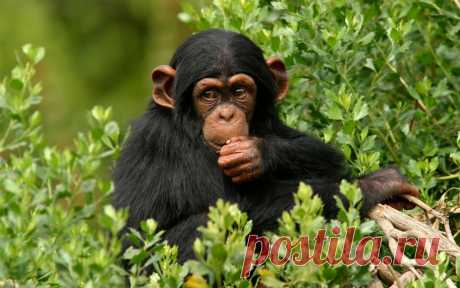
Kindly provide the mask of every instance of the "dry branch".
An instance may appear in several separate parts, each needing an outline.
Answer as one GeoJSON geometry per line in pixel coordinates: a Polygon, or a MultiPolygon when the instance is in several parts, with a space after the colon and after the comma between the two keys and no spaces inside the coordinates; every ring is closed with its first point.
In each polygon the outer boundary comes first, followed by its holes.
{"type": "Polygon", "coordinates": [[[416,280],[416,275],[411,271],[407,271],[399,278],[390,286],[390,288],[394,288],[405,287],[410,283],[416,280]]]}
{"type": "Polygon", "coordinates": [[[385,284],[390,285],[395,282],[395,278],[399,278],[401,275],[399,272],[392,270],[390,266],[380,263],[376,268],[378,277],[382,280],[385,284]]]}
{"type": "MultiPolygon", "coordinates": [[[[396,252],[391,249],[394,244],[397,244],[397,239],[403,237],[410,237],[431,239],[435,238],[439,238],[439,251],[443,251],[452,257],[460,257],[460,247],[458,246],[445,235],[446,233],[435,229],[430,226],[419,221],[387,205],[378,204],[369,214],[369,217],[377,222],[387,237],[393,240],[390,244],[390,249],[394,252],[396,252]]],[[[426,249],[431,245],[425,245],[426,249]]],[[[414,263],[416,261],[410,261],[414,263]]]]}
{"type": "MultiPolygon", "coordinates": [[[[437,223],[442,223],[444,227],[445,231],[440,231],[431,225],[423,223],[387,205],[378,204],[369,214],[369,217],[377,222],[388,240],[390,251],[396,256],[396,250],[404,247],[398,247],[398,239],[405,237],[407,238],[412,237],[416,239],[425,238],[427,242],[425,244],[425,252],[429,255],[432,239],[439,238],[438,252],[445,252],[453,262],[456,257],[460,257],[460,248],[456,243],[450,229],[448,218],[440,212],[433,209],[417,198],[408,195],[405,199],[411,202],[422,208],[428,217],[435,218],[437,223]]],[[[386,283],[392,280],[393,284],[391,287],[404,287],[409,283],[421,277],[420,271],[414,268],[420,266],[415,259],[410,259],[403,255],[400,263],[409,269],[401,275],[389,272],[393,271],[390,266],[379,265],[377,268],[378,276],[386,283]]],[[[454,283],[446,283],[450,286],[454,283]]]]}

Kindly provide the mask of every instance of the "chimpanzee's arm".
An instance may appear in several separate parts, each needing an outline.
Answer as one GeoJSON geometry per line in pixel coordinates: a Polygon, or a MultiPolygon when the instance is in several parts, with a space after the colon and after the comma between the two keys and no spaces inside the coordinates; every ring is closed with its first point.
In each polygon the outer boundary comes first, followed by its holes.
{"type": "Polygon", "coordinates": [[[363,203],[361,211],[365,214],[378,203],[386,203],[398,209],[408,209],[415,208],[413,204],[406,201],[399,196],[404,195],[409,195],[419,197],[419,192],[417,187],[409,183],[396,167],[391,166],[359,178],[358,183],[363,195],[363,203]]]}
{"type": "MultiPolygon", "coordinates": [[[[362,216],[366,216],[369,211],[377,204],[385,202],[389,204],[403,204],[398,207],[411,208],[403,205],[407,203],[397,198],[400,194],[419,195],[416,187],[408,184],[395,168],[385,168],[366,176],[356,179],[356,183],[361,189],[363,196],[360,212],[362,216]],[[380,183],[379,181],[385,181],[385,184],[380,183]]],[[[266,201],[260,203],[256,203],[252,209],[249,209],[249,215],[253,222],[253,233],[260,234],[267,230],[275,230],[278,226],[278,219],[284,211],[290,210],[294,204],[293,195],[298,190],[298,181],[284,180],[278,180],[270,179],[266,185],[267,195],[266,201]]],[[[319,196],[323,204],[323,211],[322,215],[327,219],[332,219],[336,217],[338,212],[337,200],[336,197],[340,199],[347,209],[349,202],[340,191],[340,182],[328,181],[327,179],[311,178],[302,180],[311,187],[315,195],[319,196]]]]}
{"type": "Polygon", "coordinates": [[[298,133],[298,134],[288,138],[282,138],[278,136],[267,136],[263,139],[261,147],[263,171],[266,173],[272,173],[293,176],[298,176],[301,178],[319,178],[337,182],[344,178],[350,178],[344,159],[343,154],[331,146],[326,144],[320,140],[309,136],[298,133]]]}
{"type": "Polygon", "coordinates": [[[370,209],[379,203],[387,203],[397,208],[412,208],[413,206],[398,196],[406,194],[418,197],[419,193],[416,187],[408,183],[396,167],[388,167],[358,178],[353,179],[350,175],[342,154],[331,146],[326,144],[319,140],[296,132],[291,130],[291,138],[282,138],[278,136],[268,136],[264,138],[261,150],[262,154],[263,168],[268,174],[295,176],[311,185],[315,193],[320,196],[325,205],[324,214],[327,218],[335,215],[337,211],[335,204],[334,195],[344,198],[339,189],[339,184],[342,179],[351,181],[356,180],[363,194],[363,200],[361,208],[362,215],[366,215],[370,209]]]}
{"type": "MultiPolygon", "coordinates": [[[[399,196],[406,194],[418,197],[419,193],[417,187],[408,183],[404,177],[400,173],[398,169],[394,167],[387,167],[379,170],[375,172],[361,177],[355,180],[362,193],[362,202],[360,211],[362,216],[366,216],[369,211],[375,206],[380,203],[386,203],[398,209],[410,209],[415,206],[399,196]]],[[[308,181],[307,179],[306,183],[311,185],[313,190],[321,199],[324,204],[323,214],[327,219],[335,216],[338,211],[334,195],[338,196],[347,208],[348,202],[340,191],[340,183],[336,183],[320,180],[308,181]]]]}
{"type": "Polygon", "coordinates": [[[344,178],[348,178],[345,162],[342,153],[318,139],[308,136],[288,127],[282,126],[277,131],[259,135],[232,137],[219,151],[218,165],[223,171],[226,176],[231,177],[232,181],[237,184],[250,182],[264,176],[275,176],[287,179],[304,179],[306,178],[315,179],[319,178],[337,182],[344,178]]]}
{"type": "MultiPolygon", "coordinates": [[[[332,182],[339,183],[343,179],[350,181],[356,180],[363,194],[362,212],[365,214],[378,203],[387,202],[391,204],[397,203],[394,208],[411,208],[407,204],[407,202],[397,198],[398,195],[407,194],[415,196],[419,195],[418,189],[414,186],[408,183],[404,177],[395,166],[382,169],[370,174],[357,178],[351,177],[351,170],[347,165],[341,152],[320,140],[304,134],[281,123],[274,123],[276,133],[265,136],[261,142],[262,166],[265,173],[286,174],[290,177],[295,176],[300,177],[300,179],[313,179],[317,182],[325,182],[319,186],[327,185],[332,182]]],[[[332,190],[338,191],[338,189],[326,188],[317,188],[322,191],[328,190],[330,195],[332,190]]],[[[316,193],[321,196],[324,192],[316,193]]]]}

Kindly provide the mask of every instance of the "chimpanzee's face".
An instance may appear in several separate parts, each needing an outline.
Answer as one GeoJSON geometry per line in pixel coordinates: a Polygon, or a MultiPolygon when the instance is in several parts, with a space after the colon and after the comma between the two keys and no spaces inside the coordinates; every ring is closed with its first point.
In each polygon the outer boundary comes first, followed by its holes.
{"type": "Polygon", "coordinates": [[[249,132],[249,126],[256,103],[257,87],[253,78],[246,74],[241,73],[227,77],[223,76],[218,78],[205,78],[198,81],[195,85],[192,92],[194,108],[202,121],[202,134],[205,141],[210,147],[217,151],[224,145],[226,141],[235,136],[248,136],[249,132]]]}
{"type": "Polygon", "coordinates": [[[194,125],[182,125],[187,131],[187,135],[195,139],[200,131],[205,144],[217,151],[228,141],[235,137],[243,137],[250,136],[249,131],[257,133],[257,127],[250,127],[250,124],[258,126],[260,121],[264,121],[275,112],[274,102],[280,101],[286,96],[288,89],[288,82],[286,69],[284,63],[278,58],[264,59],[262,50],[249,39],[237,33],[218,30],[211,30],[207,32],[201,32],[189,38],[177,49],[169,65],[160,65],[152,71],[153,89],[152,97],[156,108],[170,110],[175,115],[171,119],[181,125],[185,122],[192,122],[194,125]]]}

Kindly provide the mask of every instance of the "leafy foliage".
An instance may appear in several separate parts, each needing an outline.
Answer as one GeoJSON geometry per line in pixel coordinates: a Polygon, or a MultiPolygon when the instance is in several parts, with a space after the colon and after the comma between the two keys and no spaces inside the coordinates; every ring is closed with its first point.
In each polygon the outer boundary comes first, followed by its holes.
{"type": "MultiPolygon", "coordinates": [[[[279,55],[285,60],[292,80],[290,96],[279,106],[282,117],[289,125],[318,136],[342,149],[357,175],[392,162],[397,163],[421,190],[423,200],[449,214],[454,232],[459,230],[460,148],[460,13],[452,1],[388,1],[380,3],[369,1],[313,1],[215,0],[212,5],[199,11],[187,5],[179,18],[191,22],[198,28],[220,27],[244,32],[260,45],[267,55],[279,55]]],[[[251,287],[261,283],[269,287],[351,287],[367,285],[372,279],[368,266],[292,265],[277,266],[268,261],[252,273],[249,279],[240,278],[246,239],[252,224],[237,206],[219,201],[210,210],[208,224],[200,229],[202,236],[193,243],[197,259],[181,265],[176,263],[177,248],[164,243],[153,219],[141,224],[142,232],[131,231],[129,238],[133,245],[120,257],[121,243],[116,236],[123,227],[127,211],[115,211],[108,203],[108,197],[113,188],[106,169],[118,155],[124,135],[111,117],[111,110],[96,106],[88,115],[90,130],[76,136],[73,147],[65,148],[49,146],[42,134],[41,115],[38,109],[41,87],[33,83],[34,67],[44,56],[44,49],[26,45],[18,56],[19,64],[0,86],[0,286],[119,287],[128,283],[133,287],[251,287]],[[122,268],[120,258],[132,264],[127,272],[122,268]]],[[[360,220],[358,211],[361,195],[352,183],[342,182],[341,189],[352,205],[346,210],[341,204],[337,221],[326,223],[321,216],[321,203],[308,186],[302,185],[296,195],[294,208],[281,216],[279,229],[267,235],[273,241],[284,235],[294,239],[306,234],[312,240],[317,230],[323,228],[330,237],[335,226],[340,228],[339,236],[344,236],[347,227],[357,227],[353,246],[361,237],[378,233],[374,222],[360,220]]],[[[413,283],[412,287],[443,287],[447,278],[460,283],[460,261],[453,265],[445,256],[437,267],[428,268],[422,279],[413,283]]],[[[343,237],[339,237],[338,248],[342,247],[343,237]]]]}
{"type": "MultiPolygon", "coordinates": [[[[310,248],[314,247],[315,234],[321,229],[326,229],[326,236],[336,236],[331,232],[334,227],[340,227],[338,250],[334,255],[342,255],[346,230],[349,226],[357,228],[354,240],[352,247],[356,247],[359,240],[364,236],[376,231],[376,226],[374,222],[368,221],[361,224],[358,207],[361,199],[361,195],[358,189],[349,183],[344,181],[341,185],[341,190],[346,196],[350,203],[349,209],[345,210],[342,204],[340,210],[337,220],[326,223],[324,219],[321,215],[322,206],[320,198],[313,195],[311,188],[302,184],[299,188],[298,192],[295,196],[295,207],[290,211],[283,214],[280,220],[280,226],[278,235],[273,236],[274,239],[281,236],[287,236],[294,240],[298,239],[302,236],[308,236],[310,248]]],[[[327,263],[320,266],[311,261],[301,266],[295,265],[290,262],[286,265],[278,267],[270,263],[266,267],[259,270],[262,282],[269,287],[278,287],[282,286],[291,287],[319,286],[336,287],[341,287],[345,286],[358,287],[369,283],[371,279],[368,266],[349,266],[342,264],[331,266],[327,263]]],[[[323,249],[322,257],[327,258],[327,249],[323,249]]]]}
{"type": "Polygon", "coordinates": [[[13,70],[10,76],[5,78],[0,86],[1,119],[0,166],[0,271],[1,286],[19,284],[32,287],[44,285],[75,286],[86,285],[93,286],[100,282],[110,285],[118,285],[123,284],[122,269],[115,264],[121,247],[119,241],[110,238],[122,228],[125,219],[123,211],[117,212],[109,206],[103,206],[112,187],[111,182],[97,176],[104,162],[118,155],[120,133],[116,123],[110,121],[110,109],[94,108],[89,116],[92,129],[86,133],[79,133],[72,149],[60,149],[45,145],[41,129],[41,114],[35,109],[40,100],[41,85],[33,85],[31,79],[35,72],[33,65],[39,62],[44,56],[44,49],[25,45],[23,49],[24,56],[19,58],[20,62],[13,70]],[[103,213],[96,213],[102,207],[103,213]]]}

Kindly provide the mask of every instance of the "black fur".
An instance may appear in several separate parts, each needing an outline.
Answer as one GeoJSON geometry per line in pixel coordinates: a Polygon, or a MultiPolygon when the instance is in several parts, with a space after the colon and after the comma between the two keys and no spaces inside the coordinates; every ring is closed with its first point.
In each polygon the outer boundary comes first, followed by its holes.
{"type": "MultiPolygon", "coordinates": [[[[195,227],[206,224],[208,209],[219,198],[238,203],[240,208],[248,213],[254,224],[254,233],[276,228],[277,219],[283,211],[292,207],[292,195],[297,189],[300,180],[306,181],[322,199],[325,205],[324,214],[327,218],[334,217],[337,211],[333,195],[339,195],[338,183],[347,175],[342,154],[332,147],[319,140],[303,134],[282,124],[276,113],[274,99],[277,87],[266,64],[261,50],[247,38],[234,32],[213,29],[196,34],[178,48],[170,64],[177,72],[174,85],[176,108],[169,110],[159,107],[152,101],[147,112],[133,124],[131,135],[124,147],[114,173],[115,188],[114,204],[117,208],[130,207],[127,226],[137,228],[140,221],[153,217],[162,229],[166,230],[164,238],[180,247],[180,262],[193,257],[192,244],[197,234],[195,227]],[[191,93],[194,83],[204,77],[235,74],[246,73],[255,79],[258,90],[255,112],[251,125],[250,134],[263,139],[262,155],[265,174],[259,179],[248,184],[234,185],[217,166],[217,155],[206,146],[201,137],[201,123],[193,108],[191,93]]],[[[373,205],[375,201],[371,201],[366,205],[373,205]]]]}

